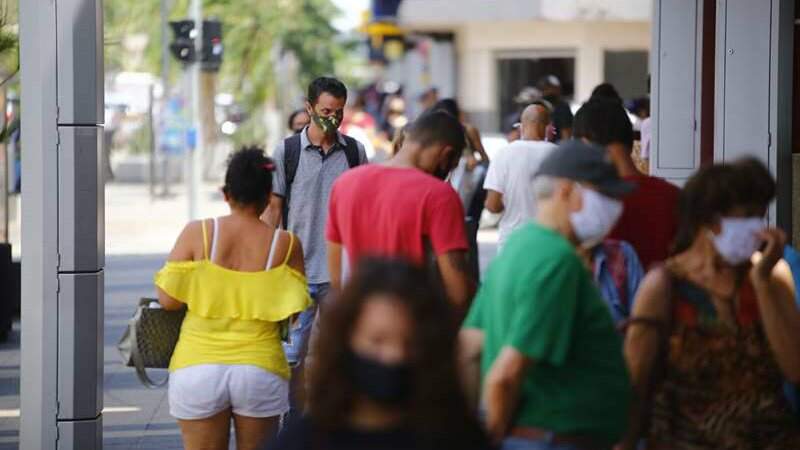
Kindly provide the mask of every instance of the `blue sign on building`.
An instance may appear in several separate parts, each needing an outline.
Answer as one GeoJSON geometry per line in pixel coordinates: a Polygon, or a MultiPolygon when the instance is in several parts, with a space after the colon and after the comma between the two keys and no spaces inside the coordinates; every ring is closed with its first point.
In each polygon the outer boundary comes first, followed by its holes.
{"type": "Polygon", "coordinates": [[[397,15],[398,10],[402,0],[373,0],[372,5],[372,16],[374,21],[389,20],[395,20],[397,15]]]}

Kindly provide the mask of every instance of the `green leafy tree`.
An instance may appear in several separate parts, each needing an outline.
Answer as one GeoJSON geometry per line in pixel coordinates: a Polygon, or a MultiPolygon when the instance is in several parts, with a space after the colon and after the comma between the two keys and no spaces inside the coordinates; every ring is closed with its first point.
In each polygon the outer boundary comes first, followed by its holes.
{"type": "MultiPolygon", "coordinates": [[[[330,0],[204,0],[203,9],[204,17],[215,17],[223,22],[224,63],[219,74],[205,74],[201,82],[203,115],[207,130],[214,129],[212,100],[217,90],[231,93],[250,115],[249,123],[242,126],[237,140],[263,140],[259,115],[266,103],[278,96],[275,72],[275,57],[282,52],[292,52],[299,63],[298,84],[303,87],[315,76],[334,73],[336,62],[350,49],[340,43],[331,22],[340,12],[330,0]]],[[[159,74],[161,62],[161,41],[159,16],[160,0],[105,0],[107,54],[106,69],[143,70],[159,74]],[[141,67],[129,67],[130,60],[117,49],[123,38],[134,33],[146,34],[150,39],[141,67]]],[[[174,0],[170,14],[170,20],[186,18],[190,0],[174,0]]],[[[204,139],[213,141],[214,137],[206,135],[204,139]]]]}
{"type": "Polygon", "coordinates": [[[18,43],[17,22],[17,6],[14,1],[0,3],[0,87],[8,81],[18,72],[19,68],[18,43]]]}
{"type": "MultiPolygon", "coordinates": [[[[18,13],[17,4],[12,1],[10,2],[0,3],[0,113],[5,114],[6,96],[6,89],[19,70],[18,35],[18,13]]],[[[4,151],[2,144],[7,138],[10,133],[19,125],[18,121],[11,123],[6,123],[1,117],[0,120],[0,151],[4,151]]]]}

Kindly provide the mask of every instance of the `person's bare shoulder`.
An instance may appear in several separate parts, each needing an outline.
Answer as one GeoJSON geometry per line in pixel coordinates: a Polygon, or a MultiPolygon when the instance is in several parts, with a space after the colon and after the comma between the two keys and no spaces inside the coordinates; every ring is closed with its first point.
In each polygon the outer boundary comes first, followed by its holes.
{"type": "Polygon", "coordinates": [[[672,276],[667,268],[662,266],[652,269],[643,279],[636,297],[633,314],[633,318],[642,317],[652,319],[659,319],[663,320],[668,319],[670,313],[669,309],[672,284],[672,276]]]}

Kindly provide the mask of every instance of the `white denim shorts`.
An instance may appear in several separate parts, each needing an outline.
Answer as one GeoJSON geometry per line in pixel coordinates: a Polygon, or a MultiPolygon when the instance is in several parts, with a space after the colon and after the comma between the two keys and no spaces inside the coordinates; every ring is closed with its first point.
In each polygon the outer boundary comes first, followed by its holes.
{"type": "Polygon", "coordinates": [[[250,365],[229,365],[205,364],[186,367],[171,372],[169,380],[168,396],[171,415],[177,419],[186,420],[194,420],[208,418],[230,407],[235,415],[258,418],[278,416],[289,411],[289,381],[259,367],[250,365]]]}

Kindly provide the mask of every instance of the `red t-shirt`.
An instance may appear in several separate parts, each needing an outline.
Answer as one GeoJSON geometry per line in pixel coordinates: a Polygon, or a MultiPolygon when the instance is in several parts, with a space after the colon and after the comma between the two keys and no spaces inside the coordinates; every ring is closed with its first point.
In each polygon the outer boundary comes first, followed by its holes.
{"type": "Polygon", "coordinates": [[[664,261],[667,257],[677,230],[678,216],[677,212],[680,189],[674,185],[660,178],[642,175],[625,177],[625,179],[636,183],[638,188],[623,199],[624,205],[624,210],[620,219],[609,237],[629,242],[635,249],[645,270],[649,269],[653,263],[664,261]]]}
{"type": "Polygon", "coordinates": [[[418,169],[389,167],[381,165],[366,165],[348,171],[337,179],[332,188],[326,231],[326,240],[343,245],[353,266],[363,256],[385,256],[406,258],[415,264],[425,264],[426,250],[426,241],[437,256],[451,251],[469,249],[465,231],[464,212],[459,197],[450,185],[418,169]]]}

